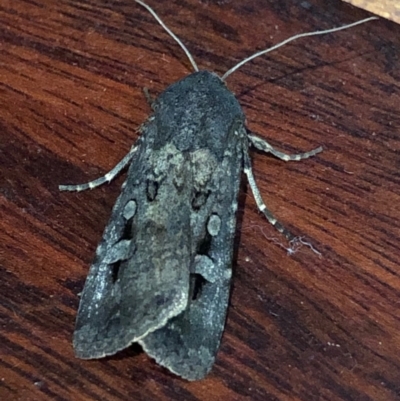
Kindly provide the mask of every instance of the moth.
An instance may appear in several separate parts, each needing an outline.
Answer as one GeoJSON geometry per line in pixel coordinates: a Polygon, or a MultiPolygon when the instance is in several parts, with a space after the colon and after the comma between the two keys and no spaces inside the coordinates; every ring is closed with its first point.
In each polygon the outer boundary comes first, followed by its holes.
{"type": "Polygon", "coordinates": [[[226,87],[225,80],[234,71],[250,60],[300,37],[332,32],[366,22],[372,18],[334,29],[298,35],[246,59],[220,77],[212,72],[199,70],[193,58],[183,44],[165,25],[153,10],[141,1],[135,1],[147,9],[184,50],[196,72],[169,86],[151,105],[153,113],[140,128],[141,135],[127,155],[105,176],[89,183],[80,185],[60,185],[60,191],[80,191],[93,188],[110,181],[125,167],[129,166],[128,174],[99,244],[82,293],[73,341],[76,356],[85,359],[99,358],[114,354],[136,342],[140,344],[146,353],[172,372],[188,380],[197,380],[205,377],[213,365],[223,333],[229,298],[238,191],[242,170],[245,174],[259,209],[274,226],[289,239],[294,238],[275,218],[263,202],[252,172],[249,150],[250,146],[286,161],[304,159],[321,152],[321,147],[306,153],[290,155],[278,151],[262,138],[250,132],[245,125],[245,116],[235,96],[226,87]]]}

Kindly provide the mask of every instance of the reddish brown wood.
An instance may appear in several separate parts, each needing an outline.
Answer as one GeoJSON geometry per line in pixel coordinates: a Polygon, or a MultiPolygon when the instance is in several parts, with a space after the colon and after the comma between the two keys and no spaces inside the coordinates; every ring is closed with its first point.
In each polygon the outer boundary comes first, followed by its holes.
{"type": "MultiPolygon", "coordinates": [[[[306,238],[321,253],[320,257],[305,246],[292,256],[285,253],[286,242],[259,214],[245,184],[241,197],[233,289],[226,329],[215,367],[203,382],[187,383],[158,366],[136,347],[104,360],[84,361],[74,358],[71,341],[78,300],[90,263],[123,179],[88,193],[59,193],[57,185],[91,180],[108,171],[128,150],[137,137],[137,128],[150,112],[141,90],[147,86],[155,96],[169,84],[191,72],[191,67],[179,48],[146,11],[132,1],[3,0],[0,5],[0,156],[1,160],[0,209],[0,400],[22,401],[155,400],[208,400],[304,401],[323,400],[400,400],[400,74],[400,26],[383,20],[328,36],[303,39],[245,66],[227,80],[248,117],[248,126],[283,150],[297,153],[323,144],[324,153],[300,163],[286,163],[253,152],[254,171],[265,201],[287,227],[306,238]]],[[[246,1],[186,1],[150,2],[165,21],[186,43],[201,67],[222,73],[244,57],[296,33],[332,27],[366,17],[367,13],[339,1],[288,2],[247,0],[246,1]]]]}

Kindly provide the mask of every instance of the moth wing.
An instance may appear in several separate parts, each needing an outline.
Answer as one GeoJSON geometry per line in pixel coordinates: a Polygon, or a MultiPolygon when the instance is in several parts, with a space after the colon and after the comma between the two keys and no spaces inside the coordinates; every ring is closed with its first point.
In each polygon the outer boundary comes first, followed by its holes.
{"type": "Polygon", "coordinates": [[[242,143],[238,141],[228,141],[223,161],[216,168],[210,185],[211,191],[206,203],[197,211],[192,211],[192,233],[202,232],[203,237],[198,240],[201,244],[193,261],[191,280],[191,290],[188,306],[181,314],[168,321],[166,325],[142,338],[139,342],[148,355],[154,358],[157,363],[188,380],[198,380],[203,378],[212,368],[224,328],[229,300],[230,282],[232,267],[233,247],[236,225],[237,198],[242,166],[242,143]],[[205,226],[203,232],[200,226],[205,226]]]}
{"type": "Polygon", "coordinates": [[[189,290],[189,274],[191,255],[191,248],[188,235],[190,231],[190,202],[181,193],[186,191],[185,182],[186,165],[180,153],[166,146],[156,152],[144,143],[136,159],[132,161],[127,178],[96,252],[96,258],[90,269],[81,298],[73,340],[76,356],[87,359],[111,355],[137,341],[149,333],[165,325],[168,320],[182,312],[187,306],[189,290]]]}

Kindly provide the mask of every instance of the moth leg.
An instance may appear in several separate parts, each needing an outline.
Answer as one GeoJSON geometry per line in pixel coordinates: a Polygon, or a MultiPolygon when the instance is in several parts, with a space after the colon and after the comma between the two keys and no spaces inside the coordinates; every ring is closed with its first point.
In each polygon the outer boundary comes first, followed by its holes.
{"type": "Polygon", "coordinates": [[[266,141],[260,137],[256,135],[248,133],[248,137],[252,145],[259,150],[272,154],[276,157],[284,161],[297,161],[308,158],[317,154],[321,152],[323,149],[321,146],[312,150],[308,152],[296,154],[287,154],[279,151],[274,148],[266,141]]]}
{"type": "Polygon", "coordinates": [[[269,211],[264,202],[262,198],[258,188],[253,174],[252,169],[250,158],[247,150],[244,148],[244,172],[246,175],[254,197],[259,210],[263,213],[269,222],[271,224],[291,242],[295,237],[292,233],[285,228],[274,216],[271,211],[269,211]]]}
{"type": "Polygon", "coordinates": [[[59,191],[83,191],[89,189],[93,189],[105,183],[109,183],[111,181],[119,174],[121,170],[127,166],[133,157],[137,150],[139,146],[132,146],[131,150],[124,157],[115,167],[102,177],[90,182],[84,184],[70,185],[59,185],[59,191]]]}

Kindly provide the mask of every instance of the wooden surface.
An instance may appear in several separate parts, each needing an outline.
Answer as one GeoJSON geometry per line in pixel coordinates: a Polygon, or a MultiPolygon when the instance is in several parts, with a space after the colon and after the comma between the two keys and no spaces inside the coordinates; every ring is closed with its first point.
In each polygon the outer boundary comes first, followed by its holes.
{"type": "MultiPolygon", "coordinates": [[[[187,383],[158,366],[136,347],[102,360],[84,361],[74,358],[71,342],[79,296],[97,245],[124,177],[99,189],[82,193],[59,193],[58,184],[86,182],[105,173],[120,160],[137,138],[137,128],[151,112],[141,90],[145,86],[156,96],[170,84],[193,71],[181,50],[144,9],[131,1],[3,0],[0,5],[0,125],[1,189],[0,200],[0,399],[9,401],[166,400],[255,400],[259,401],[314,400],[400,400],[400,49],[400,26],[382,19],[333,35],[303,39],[246,65],[227,81],[244,108],[250,128],[281,149],[293,153],[323,145],[324,153],[300,163],[286,163],[253,151],[254,172],[266,204],[287,227],[313,245],[321,256],[304,246],[291,256],[286,253],[287,242],[260,215],[244,179],[240,199],[232,296],[226,327],[217,361],[210,375],[201,382],[187,383]]],[[[340,1],[283,2],[254,0],[198,1],[150,2],[160,15],[190,49],[201,68],[223,73],[242,58],[299,32],[324,29],[365,18],[369,14],[340,1]]]]}
{"type": "Polygon", "coordinates": [[[399,0],[343,0],[358,7],[362,8],[378,15],[385,18],[390,19],[400,24],[400,4],[399,0]]]}

